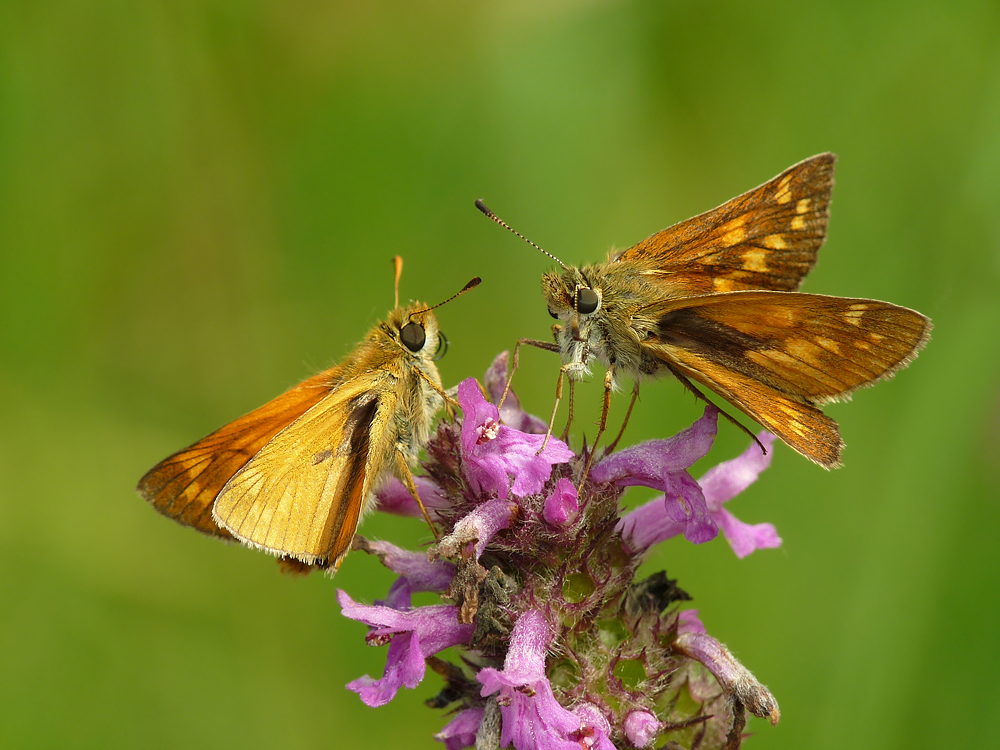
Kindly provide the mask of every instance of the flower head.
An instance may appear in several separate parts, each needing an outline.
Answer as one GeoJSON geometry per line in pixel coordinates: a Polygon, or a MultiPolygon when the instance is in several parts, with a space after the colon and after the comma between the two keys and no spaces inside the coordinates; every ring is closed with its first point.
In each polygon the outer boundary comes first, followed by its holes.
{"type": "MultiPolygon", "coordinates": [[[[777,720],[777,705],[768,691],[703,626],[695,610],[678,611],[677,603],[690,597],[662,572],[639,581],[634,577],[646,552],[660,541],[678,535],[698,544],[717,536],[720,527],[738,555],[780,542],[771,525],[745,526],[730,515],[723,505],[756,479],[769,462],[753,444],[747,452],[710,470],[699,483],[689,472],[693,463],[707,454],[714,439],[718,412],[712,406],[689,428],[671,439],[653,441],[602,457],[581,484],[580,474],[588,456],[576,457],[566,444],[538,433],[546,426],[523,411],[511,392],[502,411],[486,400],[474,380],[465,380],[457,389],[464,416],[459,425],[443,423],[428,446],[427,476],[417,487],[444,533],[427,557],[380,542],[356,542],[400,575],[384,602],[362,606],[340,591],[344,615],[368,624],[370,645],[389,644],[386,669],[380,680],[365,676],[348,685],[369,705],[381,705],[396,695],[400,686],[413,688],[423,679],[428,659],[447,684],[432,704],[453,709],[455,715],[436,737],[450,750],[466,747],[512,747],[517,750],[645,748],[672,742],[707,749],[739,746],[746,710],[777,720]],[[656,487],[664,495],[622,517],[619,504],[626,486],[656,487]],[[410,594],[416,591],[443,592],[444,604],[410,608],[410,594]],[[450,664],[433,655],[452,645],[465,651],[461,664],[450,664]]],[[[506,357],[500,357],[486,374],[487,391],[497,401],[506,382],[506,357]]],[[[411,513],[410,502],[391,485],[381,494],[384,505],[411,513]]]]}

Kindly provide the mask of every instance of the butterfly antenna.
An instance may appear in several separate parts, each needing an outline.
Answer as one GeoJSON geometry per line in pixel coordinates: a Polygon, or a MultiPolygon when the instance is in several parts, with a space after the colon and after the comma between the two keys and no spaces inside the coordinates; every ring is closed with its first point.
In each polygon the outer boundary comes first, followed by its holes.
{"type": "Polygon", "coordinates": [[[395,276],[394,295],[394,307],[399,307],[399,285],[403,264],[403,259],[397,254],[393,259],[395,276]]]}
{"type": "Polygon", "coordinates": [[[413,316],[433,310],[448,303],[479,285],[481,282],[481,277],[475,277],[468,282],[461,290],[447,299],[435,305],[412,312],[409,317],[411,320],[413,316]]]}
{"type": "Polygon", "coordinates": [[[538,250],[558,263],[564,270],[568,270],[567,266],[555,256],[528,239],[512,228],[497,216],[484,204],[482,200],[477,199],[475,202],[476,207],[490,219],[507,229],[538,250]]]}

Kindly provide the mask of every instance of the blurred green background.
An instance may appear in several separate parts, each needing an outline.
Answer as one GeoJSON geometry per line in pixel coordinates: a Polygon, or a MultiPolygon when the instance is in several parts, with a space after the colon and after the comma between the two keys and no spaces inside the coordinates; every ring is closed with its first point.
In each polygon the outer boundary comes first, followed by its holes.
{"type": "MultiPolygon", "coordinates": [[[[846,438],[845,467],[829,474],[780,446],[771,469],[731,507],[743,520],[775,522],[785,546],[738,561],[721,539],[698,548],[679,540],[663,545],[646,567],[679,577],[707,624],[776,694],[784,713],[777,729],[756,721],[752,748],[996,748],[1000,658],[1000,346],[1000,7],[993,1],[860,3],[526,2],[34,2],[7,0],[0,9],[0,747],[441,747],[430,739],[446,719],[421,704],[440,687],[436,675],[381,709],[367,709],[343,684],[365,673],[381,675],[385,650],[363,648],[364,627],[339,616],[337,586],[366,601],[383,595],[392,577],[364,555],[351,554],[336,579],[281,577],[271,557],[203,537],[156,514],[132,490],[139,477],[160,459],[339,359],[392,305],[391,255],[405,256],[401,295],[437,303],[480,274],[482,287],[438,312],[452,349],[440,365],[446,386],[482,371],[519,336],[549,336],[538,282],[548,260],[486,220],[472,205],[480,197],[518,229],[567,262],[589,262],[755,186],[805,157],[830,149],[839,155],[830,236],[805,291],[887,299],[931,315],[935,338],[913,366],[893,380],[831,409],[846,438]]],[[[647,385],[627,441],[672,435],[702,412],[677,383],[647,385]]],[[[516,386],[530,411],[548,413],[558,368],[551,354],[527,351],[516,386]]],[[[372,517],[363,532],[415,547],[429,536],[416,520],[372,517]]],[[[579,390],[576,442],[599,415],[600,386],[579,390]]],[[[746,437],[724,423],[705,467],[744,450],[746,437]]]]}

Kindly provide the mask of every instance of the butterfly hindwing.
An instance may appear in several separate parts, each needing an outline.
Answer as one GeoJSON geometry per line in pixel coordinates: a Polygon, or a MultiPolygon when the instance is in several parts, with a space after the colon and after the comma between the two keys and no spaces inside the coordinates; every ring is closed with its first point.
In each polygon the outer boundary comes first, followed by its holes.
{"type": "Polygon", "coordinates": [[[804,455],[827,467],[839,463],[839,435],[834,422],[820,413],[818,405],[849,396],[853,391],[887,377],[908,363],[929,339],[930,321],[919,313],[884,302],[786,292],[751,291],[661,301],[641,312],[656,322],[655,330],[643,343],[644,348],[691,379],[704,384],[754,418],[804,455]]]}

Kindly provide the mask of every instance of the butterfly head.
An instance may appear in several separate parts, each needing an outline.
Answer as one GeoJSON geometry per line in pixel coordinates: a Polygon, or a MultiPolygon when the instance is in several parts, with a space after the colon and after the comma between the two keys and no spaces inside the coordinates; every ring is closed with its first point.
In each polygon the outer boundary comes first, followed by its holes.
{"type": "Polygon", "coordinates": [[[602,316],[604,299],[601,287],[594,284],[584,271],[575,267],[567,267],[561,274],[549,273],[543,275],[542,286],[549,314],[560,322],[555,328],[556,336],[566,363],[577,363],[583,370],[600,349],[602,339],[596,323],[602,316]]]}
{"type": "Polygon", "coordinates": [[[409,305],[395,308],[382,328],[406,356],[422,360],[436,360],[441,358],[447,349],[447,339],[439,329],[437,320],[432,310],[419,301],[409,305]]]}

